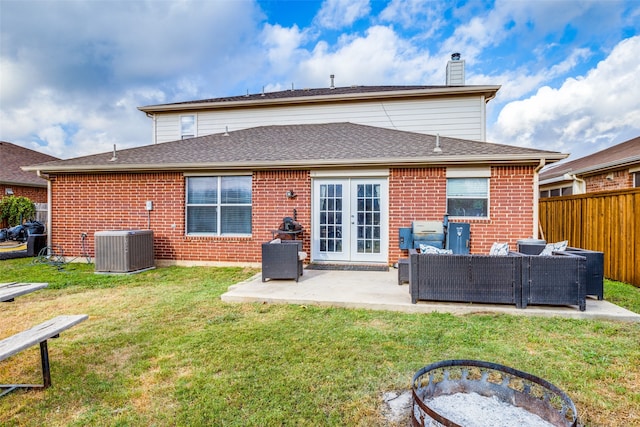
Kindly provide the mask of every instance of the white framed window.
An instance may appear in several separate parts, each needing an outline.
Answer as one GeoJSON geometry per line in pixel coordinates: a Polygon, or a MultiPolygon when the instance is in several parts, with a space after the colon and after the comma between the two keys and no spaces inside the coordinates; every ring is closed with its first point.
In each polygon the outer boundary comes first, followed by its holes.
{"type": "Polygon", "coordinates": [[[633,173],[633,187],[638,188],[640,187],[640,172],[637,172],[633,173]]]}
{"type": "Polygon", "coordinates": [[[180,118],[180,135],[182,139],[192,138],[196,136],[196,120],[195,115],[181,115],[180,118]]]}
{"type": "Polygon", "coordinates": [[[186,231],[188,235],[251,235],[252,201],[252,176],[194,176],[186,178],[187,195],[186,206],[186,231]]]}
{"type": "Polygon", "coordinates": [[[573,195],[573,186],[562,186],[540,191],[540,197],[543,198],[553,197],[568,196],[573,195]]]}
{"type": "Polygon", "coordinates": [[[461,217],[476,217],[487,218],[489,205],[489,178],[480,177],[482,178],[447,178],[447,213],[452,216],[461,217]]]}

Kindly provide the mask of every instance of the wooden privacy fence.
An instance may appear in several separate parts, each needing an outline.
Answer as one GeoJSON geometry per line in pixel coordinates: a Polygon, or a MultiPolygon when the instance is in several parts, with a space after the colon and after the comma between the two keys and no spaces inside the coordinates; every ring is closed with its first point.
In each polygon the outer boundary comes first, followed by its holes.
{"type": "Polygon", "coordinates": [[[607,278],[632,284],[640,288],[640,187],[635,189],[621,190],[562,197],[540,199],[539,210],[540,223],[545,239],[549,242],[568,240],[570,246],[604,252],[604,274],[607,278]]]}

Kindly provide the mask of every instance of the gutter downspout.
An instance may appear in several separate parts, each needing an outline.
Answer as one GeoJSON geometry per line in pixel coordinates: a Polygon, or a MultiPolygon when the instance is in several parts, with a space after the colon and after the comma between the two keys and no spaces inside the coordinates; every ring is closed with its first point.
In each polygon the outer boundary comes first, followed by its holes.
{"type": "Polygon", "coordinates": [[[156,123],[157,125],[156,118],[156,114],[151,114],[147,112],[146,115],[147,117],[152,119],[152,138],[153,144],[157,144],[157,136],[156,123]]]}
{"type": "Polygon", "coordinates": [[[538,239],[539,225],[539,176],[539,171],[546,165],[546,161],[543,157],[540,161],[539,165],[535,168],[534,173],[534,180],[533,184],[534,195],[533,199],[534,203],[533,220],[533,231],[532,236],[534,239],[538,239]]]}
{"type": "Polygon", "coordinates": [[[47,246],[52,248],[52,193],[51,182],[48,175],[42,175],[41,170],[37,170],[37,176],[47,181],[47,223],[46,227],[47,233],[47,246]]]}
{"type": "Polygon", "coordinates": [[[573,181],[578,183],[578,184],[574,190],[578,190],[572,194],[582,194],[586,193],[586,182],[582,179],[573,174],[574,175],[570,175],[573,181]]]}

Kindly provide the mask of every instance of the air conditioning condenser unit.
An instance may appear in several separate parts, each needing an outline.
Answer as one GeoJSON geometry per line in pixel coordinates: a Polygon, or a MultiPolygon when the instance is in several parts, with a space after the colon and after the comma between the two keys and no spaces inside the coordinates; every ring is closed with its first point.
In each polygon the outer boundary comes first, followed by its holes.
{"type": "Polygon", "coordinates": [[[95,269],[96,273],[132,273],[150,269],[155,267],[153,245],[153,230],[112,230],[110,231],[99,231],[94,234],[95,240],[95,269]]]}

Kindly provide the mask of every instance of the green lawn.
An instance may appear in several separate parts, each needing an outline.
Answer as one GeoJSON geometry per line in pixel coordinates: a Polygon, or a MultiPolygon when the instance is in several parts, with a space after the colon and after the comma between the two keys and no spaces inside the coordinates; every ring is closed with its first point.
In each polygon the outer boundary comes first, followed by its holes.
{"type": "MultiPolygon", "coordinates": [[[[92,265],[72,264],[59,271],[50,265],[34,265],[27,259],[0,262],[0,281],[49,282],[48,288],[0,305],[1,338],[59,314],[87,313],[90,319],[62,334],[60,338],[49,342],[53,387],[44,391],[15,392],[0,399],[0,425],[53,426],[58,425],[155,426],[377,426],[388,425],[381,413],[383,392],[408,389],[414,373],[427,364],[443,359],[464,358],[485,360],[506,365],[545,378],[567,392],[577,406],[581,422],[587,425],[640,425],[640,324],[498,315],[403,314],[391,312],[280,305],[222,303],[219,297],[230,285],[256,274],[256,270],[237,268],[162,268],[130,276],[94,275],[92,265]]],[[[38,346],[0,363],[0,382],[40,382],[38,346]]],[[[628,285],[607,281],[604,297],[639,313],[640,291],[628,285]]]]}

